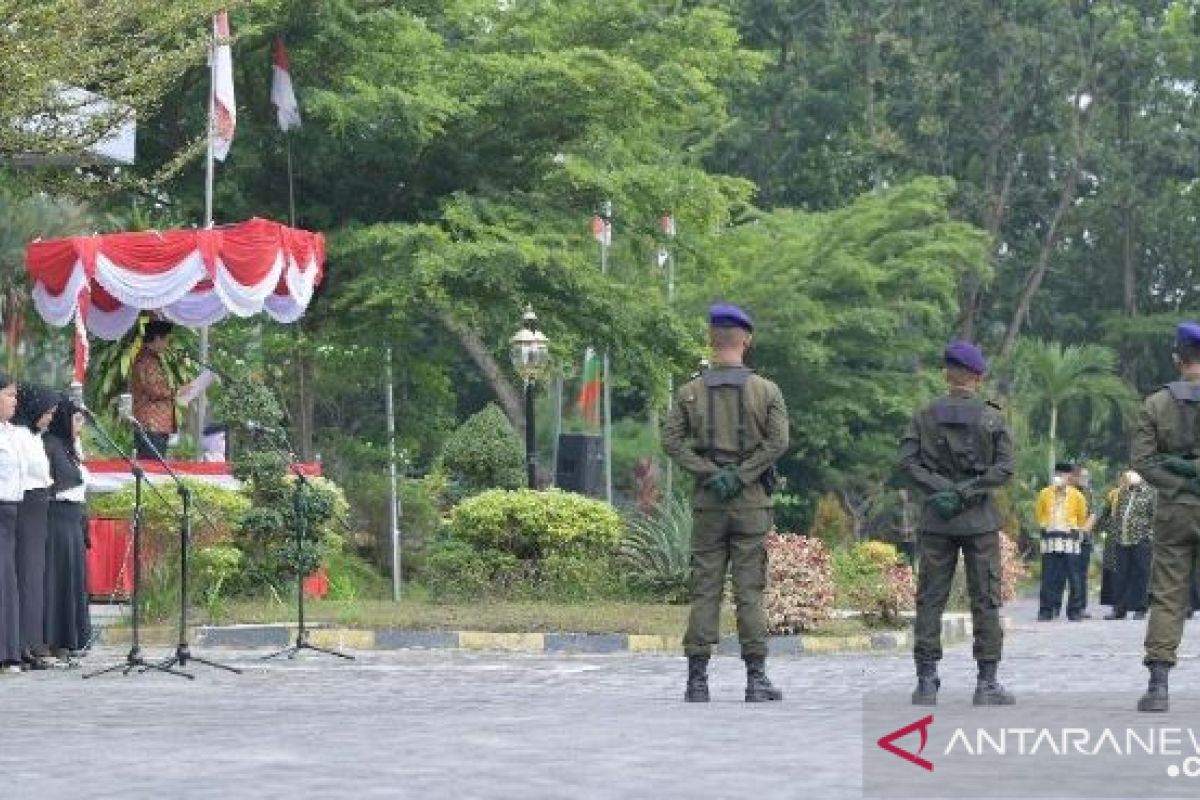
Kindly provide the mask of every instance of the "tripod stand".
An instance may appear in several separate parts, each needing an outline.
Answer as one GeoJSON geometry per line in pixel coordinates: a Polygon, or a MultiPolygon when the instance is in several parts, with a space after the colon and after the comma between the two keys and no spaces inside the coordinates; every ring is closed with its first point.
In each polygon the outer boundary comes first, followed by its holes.
{"type": "MultiPolygon", "coordinates": [[[[297,567],[297,591],[298,625],[295,644],[263,657],[266,661],[286,654],[289,659],[294,659],[297,654],[303,650],[310,650],[348,660],[355,660],[353,656],[335,650],[314,645],[309,642],[305,618],[304,577],[303,568],[297,567]]],[[[307,478],[288,454],[280,453],[288,456],[290,468],[296,478],[293,494],[293,502],[296,519],[294,540],[296,548],[297,564],[302,563],[303,548],[306,539],[307,517],[304,501],[304,492],[309,486],[307,478]]]]}
{"type": "Polygon", "coordinates": [[[153,670],[186,678],[191,680],[195,677],[188,673],[172,669],[170,665],[147,662],[141,654],[140,640],[141,537],[142,529],[142,490],[145,474],[134,456],[126,456],[88,411],[87,416],[106,443],[128,463],[135,480],[132,520],[133,542],[133,583],[131,595],[131,648],[123,662],[85,674],[81,677],[85,679],[117,671],[127,675],[137,667],[142,673],[153,670]]]}
{"type": "Polygon", "coordinates": [[[241,670],[234,667],[193,655],[190,650],[187,637],[188,603],[188,555],[190,547],[191,525],[192,491],[171,468],[146,434],[139,421],[130,415],[129,420],[133,424],[136,434],[175,483],[182,503],[180,519],[180,587],[179,640],[174,655],[153,666],[157,669],[169,668],[178,665],[185,668],[190,660],[206,666],[241,674],[241,670]]]}

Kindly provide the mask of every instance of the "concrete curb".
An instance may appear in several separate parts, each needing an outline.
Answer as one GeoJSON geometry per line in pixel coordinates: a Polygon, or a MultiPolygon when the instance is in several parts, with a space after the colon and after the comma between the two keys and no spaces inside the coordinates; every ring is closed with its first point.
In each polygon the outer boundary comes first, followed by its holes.
{"type": "MultiPolygon", "coordinates": [[[[564,654],[606,654],[635,653],[678,655],[682,653],[679,635],[588,633],[504,633],[474,631],[373,629],[315,626],[310,628],[310,642],[318,646],[354,650],[451,649],[564,654]]],[[[807,656],[870,652],[893,653],[912,648],[912,631],[905,629],[841,637],[796,635],[772,636],[770,646],[772,656],[807,656]]],[[[192,646],[249,649],[285,647],[295,639],[296,626],[288,624],[197,626],[189,630],[189,641],[192,646]]],[[[970,617],[965,614],[946,614],[943,619],[943,641],[948,644],[969,638],[972,629],[970,617]]],[[[175,645],[178,630],[168,626],[151,626],[141,628],[141,644],[157,647],[175,645]]],[[[128,645],[131,631],[127,628],[108,627],[101,630],[99,643],[112,646],[128,645]]],[[[739,648],[736,636],[729,635],[722,638],[716,653],[723,655],[738,655],[739,648]]]]}

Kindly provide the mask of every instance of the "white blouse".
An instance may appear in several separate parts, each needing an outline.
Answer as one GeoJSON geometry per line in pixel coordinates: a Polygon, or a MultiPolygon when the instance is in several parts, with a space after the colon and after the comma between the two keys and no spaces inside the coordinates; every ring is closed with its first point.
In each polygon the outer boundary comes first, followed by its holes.
{"type": "Polygon", "coordinates": [[[22,484],[24,491],[49,488],[52,484],[49,462],[40,435],[36,435],[25,426],[13,426],[15,430],[18,444],[22,451],[23,461],[23,471],[22,484]]]}
{"type": "Polygon", "coordinates": [[[20,445],[16,426],[6,422],[0,422],[0,501],[9,502],[19,502],[23,496],[23,450],[20,445]]]}

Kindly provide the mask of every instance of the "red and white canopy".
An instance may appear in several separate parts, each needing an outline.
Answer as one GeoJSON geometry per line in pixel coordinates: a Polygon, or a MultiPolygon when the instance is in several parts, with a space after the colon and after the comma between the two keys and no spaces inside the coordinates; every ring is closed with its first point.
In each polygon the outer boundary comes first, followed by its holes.
{"type": "Polygon", "coordinates": [[[51,325],[66,326],[81,308],[87,329],[101,339],[118,340],[133,326],[141,310],[156,310],[167,320],[189,327],[211,325],[231,314],[244,318],[263,311],[279,322],[292,323],[301,317],[323,275],[325,255],[324,236],[255,217],[247,222],[211,229],[121,233],[40,241],[28,245],[26,255],[27,269],[35,283],[32,294],[37,311],[51,325]]]}

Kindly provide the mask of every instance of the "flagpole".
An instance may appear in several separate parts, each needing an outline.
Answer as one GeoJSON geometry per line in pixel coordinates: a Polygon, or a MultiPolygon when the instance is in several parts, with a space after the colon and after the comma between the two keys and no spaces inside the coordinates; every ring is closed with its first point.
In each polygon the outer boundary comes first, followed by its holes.
{"type": "MultiPolygon", "coordinates": [[[[207,113],[207,132],[204,229],[212,229],[214,225],[213,203],[215,172],[214,137],[214,116],[216,73],[216,31],[213,30],[210,45],[209,57],[210,75],[210,89],[207,113]]],[[[206,414],[206,391],[201,391],[197,398],[194,434],[198,461],[200,457],[200,451],[206,414]]],[[[210,363],[209,352],[209,327],[205,325],[200,327],[199,344],[200,353],[199,358],[200,363],[210,363]]]]}
{"type": "MultiPolygon", "coordinates": [[[[602,366],[603,408],[603,447],[605,467],[605,484],[606,500],[611,506],[614,502],[612,471],[612,432],[610,364],[609,349],[607,344],[603,353],[602,366]]],[[[608,270],[608,250],[611,240],[612,203],[606,200],[602,204],[601,213],[605,226],[604,234],[600,242],[601,265],[602,275],[607,276],[608,270]]]]}
{"type": "Polygon", "coordinates": [[[285,131],[287,167],[289,209],[289,224],[292,228],[297,226],[294,194],[293,167],[292,148],[292,137],[289,131],[285,131]]]}
{"type": "MultiPolygon", "coordinates": [[[[667,248],[668,306],[673,309],[675,294],[675,277],[674,273],[675,265],[674,252],[667,248]]],[[[666,499],[670,501],[673,497],[673,462],[669,457],[666,461],[665,490],[666,499]]],[[[668,413],[669,413],[674,394],[673,375],[668,367],[667,385],[668,393],[668,413]]]]}

